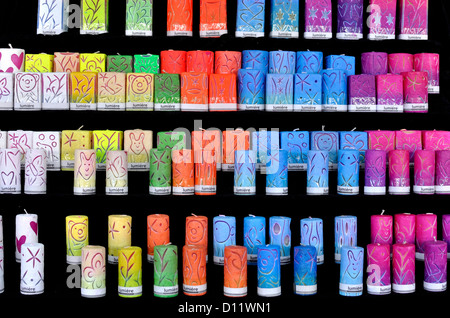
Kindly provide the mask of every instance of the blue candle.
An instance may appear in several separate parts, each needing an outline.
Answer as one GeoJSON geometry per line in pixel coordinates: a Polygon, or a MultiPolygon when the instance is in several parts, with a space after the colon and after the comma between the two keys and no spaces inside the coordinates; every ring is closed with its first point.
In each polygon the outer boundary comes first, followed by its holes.
{"type": "Polygon", "coordinates": [[[357,245],[357,216],[349,216],[344,215],[340,216],[335,216],[335,259],[336,263],[341,263],[341,250],[343,246],[349,246],[353,247],[357,245]]]}
{"type": "Polygon", "coordinates": [[[299,38],[299,0],[272,0],[271,3],[271,22],[270,20],[271,28],[270,37],[275,38],[299,38]]]}
{"type": "Polygon", "coordinates": [[[235,153],[234,178],[234,194],[239,195],[256,195],[256,152],[249,150],[236,150],[235,153]]]}
{"type": "Polygon", "coordinates": [[[266,221],[265,217],[251,215],[244,218],[244,232],[243,237],[244,245],[247,249],[247,258],[248,264],[256,264],[257,260],[258,247],[260,247],[266,244],[266,221]]]}
{"type": "Polygon", "coordinates": [[[358,150],[360,153],[359,159],[360,161],[360,166],[364,166],[365,160],[365,153],[368,148],[368,137],[367,132],[355,131],[345,131],[339,132],[340,148],[345,150],[350,149],[358,150]]]}
{"type": "Polygon", "coordinates": [[[252,132],[252,148],[256,153],[257,164],[256,169],[265,171],[266,165],[273,149],[278,150],[280,147],[279,141],[280,139],[278,131],[273,131],[261,130],[259,131],[252,132]]]}
{"type": "Polygon", "coordinates": [[[298,73],[294,75],[294,111],[303,112],[322,112],[322,76],[319,74],[314,74],[298,73]]]}
{"type": "Polygon", "coordinates": [[[354,56],[338,55],[330,55],[325,58],[325,68],[328,69],[332,69],[345,71],[347,76],[355,75],[356,69],[355,67],[356,59],[354,56]]]}
{"type": "Polygon", "coordinates": [[[310,150],[307,155],[307,195],[327,195],[329,191],[328,179],[329,171],[329,160],[328,151],[322,151],[310,150]]]}
{"type": "Polygon", "coordinates": [[[279,149],[272,149],[269,155],[266,165],[266,195],[288,195],[288,156],[287,151],[279,149]]]}
{"type": "Polygon", "coordinates": [[[282,216],[273,216],[269,218],[269,224],[270,244],[278,246],[280,249],[280,261],[282,265],[290,263],[291,236],[291,230],[290,228],[291,218],[282,216]]]}
{"type": "Polygon", "coordinates": [[[229,216],[220,215],[213,218],[213,237],[214,259],[214,263],[219,265],[223,265],[224,261],[224,251],[226,246],[236,245],[236,221],[235,217],[229,216]]]}
{"type": "Polygon", "coordinates": [[[257,290],[257,296],[272,297],[281,295],[281,277],[280,254],[280,247],[273,245],[266,245],[258,248],[257,261],[257,277],[258,281],[257,290]]]}
{"type": "Polygon", "coordinates": [[[288,151],[288,170],[297,171],[306,171],[307,167],[307,154],[310,148],[310,137],[308,131],[288,131],[284,132],[281,132],[281,149],[288,151]]]}
{"type": "Polygon", "coordinates": [[[294,95],[293,91],[294,87],[294,74],[267,74],[266,81],[266,101],[265,110],[272,112],[288,112],[293,111],[294,95]]]}
{"type": "Polygon", "coordinates": [[[341,247],[340,279],[339,290],[339,294],[343,296],[361,296],[363,292],[363,280],[364,272],[363,268],[364,264],[364,248],[355,246],[354,247],[346,246],[341,247]]]}
{"type": "Polygon", "coordinates": [[[276,51],[269,51],[269,73],[276,74],[294,74],[296,67],[296,52],[290,51],[283,51],[280,50],[276,51]]]}
{"type": "Polygon", "coordinates": [[[238,0],[237,3],[236,34],[234,35],[237,37],[264,37],[265,17],[265,0],[256,0],[250,1],[242,0],[238,0]]]}
{"type": "Polygon", "coordinates": [[[328,151],[329,163],[330,171],[337,170],[338,155],[339,143],[339,133],[331,131],[315,131],[311,133],[311,150],[328,151]]]}
{"type": "Polygon", "coordinates": [[[251,110],[256,110],[263,111],[265,106],[265,88],[266,74],[261,70],[240,69],[238,72],[238,109],[242,111],[251,110]]]}
{"type": "Polygon", "coordinates": [[[296,73],[300,73],[319,74],[323,69],[323,52],[311,51],[298,51],[296,55],[296,73]]]}
{"type": "Polygon", "coordinates": [[[268,51],[256,50],[246,50],[242,51],[242,69],[259,70],[265,73],[266,75],[269,71],[269,53],[268,51]]]}
{"type": "Polygon", "coordinates": [[[338,150],[338,171],[337,192],[338,194],[347,195],[355,195],[359,194],[359,170],[360,172],[359,158],[360,154],[358,150],[349,149],[345,150],[338,150]]]}
{"type": "Polygon", "coordinates": [[[345,72],[341,70],[335,69],[326,69],[321,72],[322,76],[322,97],[323,111],[328,112],[345,112],[348,110],[347,85],[347,76],[345,72]]]}
{"type": "Polygon", "coordinates": [[[311,246],[302,246],[304,245],[294,247],[294,293],[298,295],[313,295],[317,293],[317,251],[315,247],[311,246]]]}
{"type": "Polygon", "coordinates": [[[317,264],[319,265],[324,263],[324,256],[323,233],[323,220],[319,218],[313,218],[309,218],[301,219],[300,223],[301,237],[301,244],[307,246],[312,246],[316,248],[317,254],[317,264]]]}

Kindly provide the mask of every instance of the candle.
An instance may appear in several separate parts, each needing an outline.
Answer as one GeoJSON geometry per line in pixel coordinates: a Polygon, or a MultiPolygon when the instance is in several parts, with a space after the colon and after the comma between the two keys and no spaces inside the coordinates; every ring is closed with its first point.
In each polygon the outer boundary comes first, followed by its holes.
{"type": "Polygon", "coordinates": [[[181,111],[181,91],[180,76],[177,74],[155,74],[155,104],[154,106],[156,111],[181,111]]]}
{"type": "Polygon", "coordinates": [[[307,195],[327,195],[329,191],[328,179],[329,171],[329,151],[324,151],[310,150],[307,155],[307,195]]]}
{"type": "Polygon", "coordinates": [[[377,112],[394,113],[402,113],[404,109],[403,100],[403,75],[385,74],[387,75],[380,75],[376,76],[377,98],[377,112]]]}
{"type": "Polygon", "coordinates": [[[220,215],[213,218],[213,238],[214,260],[214,264],[219,265],[224,265],[224,254],[226,246],[236,245],[236,221],[235,217],[231,216],[220,215]]]}
{"type": "Polygon", "coordinates": [[[257,277],[258,281],[257,288],[257,295],[264,297],[275,297],[281,295],[281,280],[280,247],[277,245],[266,245],[258,248],[257,261],[257,277]]]}
{"type": "Polygon", "coordinates": [[[93,72],[71,72],[70,75],[70,110],[97,110],[97,92],[98,90],[97,73],[93,72]]]}
{"type": "Polygon", "coordinates": [[[54,55],[54,60],[53,71],[56,72],[64,73],[79,72],[80,70],[80,54],[78,53],[62,52],[55,52],[54,55]]]}
{"type": "Polygon", "coordinates": [[[214,73],[214,53],[211,51],[204,51],[198,50],[196,51],[188,51],[186,54],[186,72],[202,73],[206,73],[208,75],[214,73]]]}
{"type": "Polygon", "coordinates": [[[404,40],[428,40],[428,0],[417,0],[411,1],[401,0],[399,6],[399,10],[401,14],[400,19],[400,33],[397,39],[404,40]]]}
{"type": "Polygon", "coordinates": [[[26,153],[25,169],[24,192],[26,194],[46,194],[47,188],[47,162],[46,164],[47,156],[45,149],[29,149],[26,153]]]}
{"type": "Polygon", "coordinates": [[[276,51],[269,51],[269,73],[274,74],[294,74],[296,67],[296,52],[292,51],[283,51],[280,50],[276,51]]]}
{"type": "Polygon", "coordinates": [[[213,152],[215,155],[216,167],[218,171],[221,170],[222,154],[222,148],[221,131],[217,129],[213,129],[203,130],[198,131],[192,131],[191,135],[192,139],[192,143],[191,147],[194,152],[200,150],[205,150],[213,152]]]}
{"type": "Polygon", "coordinates": [[[88,217],[83,215],[72,215],[66,217],[66,262],[69,264],[82,264],[82,250],[85,246],[89,245],[89,240],[88,217]]]}
{"type": "Polygon", "coordinates": [[[352,131],[339,132],[339,136],[340,144],[339,148],[343,150],[352,149],[359,151],[359,161],[361,166],[364,166],[365,162],[365,154],[368,148],[368,136],[367,132],[357,131],[354,130],[352,131]]]}
{"type": "Polygon", "coordinates": [[[288,167],[289,171],[307,171],[307,155],[310,148],[310,140],[308,131],[300,131],[296,130],[294,131],[285,131],[280,133],[281,141],[281,149],[288,151],[288,167]]]}
{"type": "Polygon", "coordinates": [[[324,263],[324,249],[323,226],[323,220],[319,218],[314,218],[308,217],[310,218],[305,218],[300,220],[301,237],[301,246],[312,246],[316,248],[317,261],[317,265],[320,265],[324,263]]]}
{"type": "Polygon", "coordinates": [[[287,151],[279,149],[272,149],[268,156],[269,156],[266,165],[266,195],[288,195],[288,155],[287,151]]]}
{"type": "Polygon", "coordinates": [[[56,72],[52,73],[42,73],[42,110],[69,110],[70,103],[69,88],[69,77],[67,73],[59,73],[56,72]]]}
{"type": "Polygon", "coordinates": [[[123,138],[123,131],[105,130],[97,130],[93,132],[93,148],[96,152],[96,168],[99,170],[106,170],[106,161],[107,151],[122,150],[123,138]]]}
{"type": "Polygon", "coordinates": [[[363,291],[363,279],[364,273],[363,269],[364,263],[364,250],[362,247],[354,246],[343,246],[341,250],[340,277],[339,290],[339,294],[343,296],[355,297],[356,296],[361,296],[363,291]]]}
{"type": "Polygon", "coordinates": [[[105,195],[128,195],[128,171],[127,152],[120,150],[107,151],[106,164],[106,184],[105,195]]]}
{"type": "Polygon", "coordinates": [[[215,69],[214,74],[233,74],[237,75],[238,70],[242,68],[242,53],[239,51],[215,51],[215,69]]]}
{"type": "Polygon", "coordinates": [[[166,245],[170,244],[170,237],[169,216],[164,214],[153,214],[147,216],[147,259],[150,263],[154,262],[155,254],[155,247],[161,245],[166,245]]]}
{"type": "Polygon", "coordinates": [[[398,195],[405,195],[410,193],[410,180],[409,157],[409,152],[406,150],[393,150],[388,153],[389,171],[389,194],[398,195]]]}
{"type": "Polygon", "coordinates": [[[425,259],[424,282],[424,290],[431,292],[441,292],[447,290],[447,244],[442,241],[432,241],[426,243],[424,247],[425,259]]]}
{"type": "Polygon", "coordinates": [[[369,29],[368,40],[391,40],[395,39],[396,13],[396,2],[387,0],[370,0],[369,2],[370,12],[369,29]]]}
{"type": "Polygon", "coordinates": [[[143,55],[134,55],[134,65],[133,65],[135,74],[136,73],[150,73],[154,74],[159,73],[159,68],[160,60],[159,55],[147,54],[143,55]]]}
{"type": "Polygon", "coordinates": [[[337,26],[338,28],[336,36],[337,39],[348,40],[357,40],[363,38],[363,9],[364,5],[363,0],[338,0],[338,13],[337,26]]]}
{"type": "MultiPolygon", "coordinates": [[[[0,110],[13,110],[14,104],[14,74],[10,73],[0,73],[0,86],[2,87],[2,91],[0,95],[0,110]]],[[[0,62],[1,64],[1,59],[0,62]]]]}
{"type": "Polygon", "coordinates": [[[384,210],[381,215],[371,215],[371,244],[385,244],[392,245],[393,241],[393,217],[390,215],[384,215],[384,210]]]}
{"type": "Polygon", "coordinates": [[[109,21],[109,1],[104,1],[82,0],[81,5],[81,16],[82,24],[80,30],[80,34],[84,34],[95,35],[101,34],[108,33],[109,21]]]}
{"type": "Polygon", "coordinates": [[[185,295],[192,296],[200,296],[205,295],[207,290],[206,269],[206,258],[207,250],[205,246],[199,245],[185,245],[183,248],[183,291],[185,295]]]}
{"type": "Polygon", "coordinates": [[[22,155],[18,149],[0,149],[0,175],[5,176],[0,179],[0,193],[20,194],[22,189],[21,184],[21,165],[20,163],[22,155]]]}
{"type": "Polygon", "coordinates": [[[42,109],[42,73],[20,72],[15,73],[14,86],[14,110],[23,111],[36,111],[42,109]]]}
{"type": "Polygon", "coordinates": [[[97,99],[98,98],[97,110],[101,111],[105,110],[112,111],[124,111],[126,108],[126,73],[103,72],[98,73],[98,87],[99,87],[97,99]]]}
{"type": "Polygon", "coordinates": [[[334,171],[332,170],[337,170],[338,162],[339,137],[339,133],[331,131],[312,131],[311,134],[311,150],[322,151],[327,151],[329,159],[329,170],[334,171]]]}
{"type": "Polygon", "coordinates": [[[394,236],[396,244],[405,244],[403,243],[411,244],[415,244],[416,222],[416,216],[412,214],[406,213],[399,214],[394,214],[394,236]]]}
{"type": "Polygon", "coordinates": [[[322,112],[322,75],[315,74],[298,73],[294,75],[294,111],[303,112],[322,112]]]}
{"type": "Polygon", "coordinates": [[[401,244],[393,244],[393,250],[392,273],[393,274],[392,281],[392,290],[396,293],[402,294],[413,293],[415,290],[415,248],[414,244],[403,243],[401,244]]]}
{"type": "Polygon", "coordinates": [[[402,53],[392,53],[388,55],[388,73],[399,75],[403,72],[412,72],[414,69],[413,56],[412,54],[402,53]]]}
{"type": "Polygon", "coordinates": [[[265,19],[265,0],[261,0],[253,1],[249,3],[244,0],[240,0],[237,2],[237,6],[236,29],[235,36],[239,38],[250,37],[264,37],[265,19]]]}
{"type": "Polygon", "coordinates": [[[304,39],[332,39],[332,5],[331,0],[326,0],[319,2],[312,0],[305,0],[305,26],[304,39]]]}
{"type": "Polygon", "coordinates": [[[94,298],[104,297],[106,294],[106,283],[105,252],[105,248],[102,246],[89,245],[82,248],[81,279],[81,297],[94,298]]]}
{"type": "Polygon", "coordinates": [[[1,48],[0,51],[1,56],[0,61],[0,72],[12,73],[19,72],[23,72],[25,65],[25,50],[21,49],[14,49],[10,44],[10,48],[1,48]]]}
{"type": "Polygon", "coordinates": [[[259,216],[250,215],[245,217],[244,218],[243,244],[247,249],[247,260],[248,264],[256,265],[257,261],[257,256],[258,248],[266,244],[266,221],[265,217],[259,216]]]}
{"type": "Polygon", "coordinates": [[[285,0],[283,1],[272,1],[271,5],[271,9],[270,32],[269,36],[273,38],[299,38],[299,0],[290,1],[292,0],[285,0]]]}
{"type": "Polygon", "coordinates": [[[409,153],[410,163],[414,163],[414,156],[417,151],[422,150],[422,131],[405,130],[395,131],[395,149],[403,150],[407,150],[409,153]]]}
{"type": "Polygon", "coordinates": [[[106,72],[119,73],[132,73],[133,71],[133,56],[129,55],[109,55],[107,56],[106,65],[106,72]]]}
{"type": "Polygon", "coordinates": [[[80,72],[96,72],[94,73],[106,72],[106,61],[107,55],[103,53],[83,53],[81,54],[80,55],[80,72]]]}
{"type": "Polygon", "coordinates": [[[28,131],[18,130],[16,131],[8,131],[7,148],[19,150],[20,154],[21,166],[23,170],[25,166],[25,155],[28,150],[32,148],[33,142],[33,131],[28,131]]]}
{"type": "Polygon", "coordinates": [[[172,173],[173,177],[172,192],[175,195],[193,195],[195,182],[194,181],[194,153],[192,150],[184,149],[172,151],[172,173]]]}
{"type": "Polygon", "coordinates": [[[272,151],[280,149],[279,141],[280,139],[278,131],[273,131],[261,130],[252,132],[252,150],[256,152],[257,166],[258,170],[262,169],[264,170],[272,151]]]}
{"type": "MultiPolygon", "coordinates": [[[[442,240],[447,243],[447,249],[449,248],[450,238],[450,216],[449,214],[445,214],[443,215],[442,216],[442,240]]],[[[447,258],[450,258],[450,253],[447,253],[447,258]]],[[[0,222],[1,224],[1,219],[0,222]]]]}
{"type": "Polygon", "coordinates": [[[247,295],[247,249],[243,246],[226,246],[224,254],[224,295],[228,297],[243,297],[247,295]]]}
{"type": "Polygon", "coordinates": [[[293,74],[267,74],[266,79],[266,99],[265,110],[271,112],[288,112],[293,111],[294,97],[294,78],[293,74]]]}
{"type": "Polygon", "coordinates": [[[131,246],[131,231],[132,217],[127,215],[109,215],[108,218],[108,263],[113,264],[118,264],[119,253],[120,249],[126,247],[131,246]]]}
{"type": "Polygon", "coordinates": [[[192,28],[193,20],[193,0],[168,0],[167,5],[167,36],[192,36],[193,26],[192,28]]]}
{"type": "Polygon", "coordinates": [[[375,75],[384,75],[388,73],[388,54],[384,52],[367,52],[361,54],[362,74],[375,75]]]}
{"type": "Polygon", "coordinates": [[[421,194],[435,194],[435,152],[428,150],[417,150],[415,154],[414,161],[414,193],[421,194]]]}
{"type": "Polygon", "coordinates": [[[366,150],[365,165],[365,180],[364,195],[386,195],[386,152],[383,150],[370,149],[366,150]]]}
{"type": "Polygon", "coordinates": [[[343,215],[341,216],[336,216],[335,219],[335,262],[340,264],[341,260],[341,251],[344,246],[355,247],[357,244],[357,216],[349,216],[343,215]]]}
{"type": "Polygon", "coordinates": [[[208,111],[209,105],[209,88],[208,90],[209,82],[207,73],[181,73],[181,111],[191,111],[204,112],[208,111]]]}
{"type": "Polygon", "coordinates": [[[423,53],[419,54],[414,54],[414,68],[416,72],[426,72],[428,79],[428,94],[439,94],[440,92],[439,80],[440,64],[439,54],[427,53],[423,53]]]}
{"type": "Polygon", "coordinates": [[[126,19],[125,36],[153,36],[153,0],[143,0],[135,1],[127,0],[126,5],[126,19]]]}
{"type": "Polygon", "coordinates": [[[375,244],[367,244],[367,271],[368,275],[367,284],[367,290],[369,294],[374,295],[386,295],[391,293],[391,285],[390,262],[390,245],[386,244],[375,244]]]}
{"type": "Polygon", "coordinates": [[[269,53],[268,51],[258,50],[246,50],[242,51],[242,69],[253,70],[258,70],[266,74],[269,72],[269,53]]]}
{"type": "Polygon", "coordinates": [[[7,132],[3,131],[0,130],[0,149],[4,149],[6,148],[7,132]]]}
{"type": "Polygon", "coordinates": [[[280,264],[284,265],[290,263],[291,236],[291,230],[290,228],[291,218],[282,216],[273,216],[269,218],[269,227],[270,241],[270,245],[274,245],[279,247],[279,260],[280,264]]]}
{"type": "Polygon", "coordinates": [[[68,10],[69,2],[62,0],[54,1],[50,6],[47,1],[39,0],[38,9],[38,17],[37,34],[50,35],[58,35],[68,31],[68,10]]]}
{"type": "Polygon", "coordinates": [[[222,136],[223,153],[222,160],[223,160],[222,167],[222,171],[234,171],[235,150],[250,150],[250,132],[239,129],[236,130],[229,130],[223,131],[222,136]]]}
{"type": "Polygon", "coordinates": [[[174,50],[166,50],[160,52],[160,58],[161,62],[160,69],[161,73],[178,74],[182,74],[180,73],[186,72],[186,51],[174,50]]]}
{"type": "Polygon", "coordinates": [[[22,245],[22,250],[20,256],[20,263],[21,261],[20,270],[20,293],[24,295],[36,295],[44,293],[44,245],[39,243],[26,243],[22,245]]]}
{"type": "Polygon", "coordinates": [[[298,295],[315,295],[317,292],[317,250],[312,246],[302,246],[304,245],[294,247],[294,293],[298,295]]]}
{"type": "Polygon", "coordinates": [[[233,73],[229,74],[209,74],[209,111],[237,111],[237,90],[236,86],[237,84],[236,75],[233,73]]]}
{"type": "Polygon", "coordinates": [[[142,251],[140,247],[129,246],[120,249],[118,259],[118,293],[120,297],[129,298],[134,298],[142,296],[142,251]]]}
{"type": "Polygon", "coordinates": [[[149,193],[153,195],[170,195],[171,191],[172,183],[171,173],[172,167],[171,152],[169,149],[165,150],[159,150],[154,148],[150,150],[150,163],[149,172],[150,178],[149,189],[149,193]]]}
{"type": "Polygon", "coordinates": [[[430,213],[420,214],[416,215],[416,259],[420,260],[424,260],[425,243],[431,241],[435,241],[437,238],[437,215],[430,213]]]}
{"type": "Polygon", "coordinates": [[[404,78],[403,84],[404,92],[404,108],[405,112],[412,113],[424,113],[428,112],[428,76],[426,72],[405,72],[401,74],[404,78]]]}
{"type": "Polygon", "coordinates": [[[217,169],[214,154],[212,151],[203,150],[199,150],[194,153],[195,184],[194,189],[196,195],[215,195],[217,190],[217,169]]]}
{"type": "Polygon", "coordinates": [[[228,33],[227,28],[227,0],[218,0],[220,1],[211,3],[203,0],[200,4],[200,37],[204,38],[215,37],[220,37],[220,36],[228,33]]]}
{"type": "Polygon", "coordinates": [[[66,171],[74,171],[75,151],[77,149],[83,150],[91,149],[92,145],[92,131],[74,130],[63,130],[61,136],[61,170],[66,171]]]}
{"type": "Polygon", "coordinates": [[[385,131],[380,130],[376,131],[367,131],[368,135],[368,139],[369,147],[367,147],[371,150],[382,150],[386,152],[387,153],[390,151],[395,149],[395,138],[396,136],[395,131],[385,131]]]}
{"type": "Polygon", "coordinates": [[[438,194],[450,194],[450,150],[437,150],[436,153],[436,175],[435,192],[438,194]]]}
{"type": "Polygon", "coordinates": [[[347,76],[355,75],[356,70],[355,65],[356,58],[354,56],[338,55],[328,55],[325,59],[325,69],[329,69],[340,70],[344,71],[347,76]]]}
{"type": "Polygon", "coordinates": [[[168,150],[185,149],[186,147],[186,133],[182,131],[162,131],[157,133],[157,149],[160,150],[168,150]]]}
{"type": "Polygon", "coordinates": [[[24,72],[27,73],[43,73],[52,72],[53,70],[54,56],[53,54],[48,54],[43,53],[39,54],[26,54],[25,57],[25,68],[24,72]]]}
{"type": "Polygon", "coordinates": [[[0,294],[4,292],[4,263],[3,236],[3,220],[1,214],[0,217],[0,294]]]}
{"type": "Polygon", "coordinates": [[[265,104],[265,86],[266,76],[264,71],[255,69],[240,69],[238,72],[237,82],[238,80],[238,98],[237,102],[238,110],[246,111],[247,110],[264,110],[265,104]]]}
{"type": "Polygon", "coordinates": [[[154,74],[138,73],[128,73],[126,79],[127,83],[126,94],[126,110],[131,111],[152,111],[154,108],[154,74]]]}
{"type": "Polygon", "coordinates": [[[322,107],[323,111],[328,112],[345,112],[348,110],[348,106],[347,89],[348,89],[347,78],[346,72],[342,70],[332,69],[326,69],[321,72],[322,76],[322,107]]]}
{"type": "Polygon", "coordinates": [[[256,195],[256,152],[249,150],[239,150],[235,152],[234,182],[234,191],[233,189],[235,195],[256,195]]]}
{"type": "Polygon", "coordinates": [[[313,51],[298,51],[296,54],[296,73],[320,74],[323,69],[323,52],[313,51]]]}
{"type": "Polygon", "coordinates": [[[206,261],[208,260],[208,218],[205,216],[199,216],[192,214],[192,216],[186,217],[185,232],[185,245],[194,245],[201,246],[205,247],[206,261]]]}
{"type": "Polygon", "coordinates": [[[359,195],[359,159],[360,153],[358,150],[354,150],[350,149],[346,150],[338,150],[338,171],[337,192],[338,194],[347,195],[359,195]]]}
{"type": "Polygon", "coordinates": [[[134,130],[128,130],[124,131],[124,149],[127,154],[128,167],[128,171],[149,171],[149,158],[150,150],[153,146],[153,132],[150,130],[144,130],[136,129],[134,130]]]}
{"type": "Polygon", "coordinates": [[[176,297],[178,294],[178,250],[177,246],[168,244],[166,245],[161,245],[155,246],[154,253],[155,257],[154,260],[154,296],[162,298],[167,298],[176,297]]]}
{"type": "Polygon", "coordinates": [[[15,257],[17,262],[21,262],[21,256],[24,251],[24,244],[29,244],[38,243],[38,214],[27,214],[17,214],[15,220],[15,226],[16,224],[15,232],[16,244],[15,253],[15,257]]]}

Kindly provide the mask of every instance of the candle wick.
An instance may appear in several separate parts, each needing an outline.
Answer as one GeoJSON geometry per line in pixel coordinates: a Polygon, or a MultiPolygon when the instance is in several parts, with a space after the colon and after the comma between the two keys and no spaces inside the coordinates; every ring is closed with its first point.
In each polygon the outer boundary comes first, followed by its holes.
{"type": "Polygon", "coordinates": [[[350,131],[355,131],[356,129],[356,127],[355,127],[350,131]]]}
{"type": "Polygon", "coordinates": [[[13,49],[12,45],[10,43],[8,44],[11,49],[13,49]]]}
{"type": "Polygon", "coordinates": [[[80,130],[85,126],[83,124],[82,126],[77,129],[80,130]]]}
{"type": "Polygon", "coordinates": [[[25,208],[24,210],[27,215],[28,213],[26,209],[25,208]]]}
{"type": "Polygon", "coordinates": [[[322,131],[324,131],[325,127],[325,125],[322,125],[322,131]]]}
{"type": "Polygon", "coordinates": [[[254,217],[256,216],[252,214],[248,214],[250,215],[249,216],[254,217]]]}
{"type": "Polygon", "coordinates": [[[382,216],[385,212],[385,209],[384,211],[383,209],[381,214],[382,216]]]}
{"type": "Polygon", "coordinates": [[[294,131],[299,131],[300,129],[301,128],[298,128],[294,129],[294,131]]]}
{"type": "Polygon", "coordinates": [[[204,131],[206,130],[202,128],[202,127],[198,128],[202,131],[204,131]]]}
{"type": "Polygon", "coordinates": [[[193,213],[191,213],[192,216],[197,217],[197,215],[193,213]]]}

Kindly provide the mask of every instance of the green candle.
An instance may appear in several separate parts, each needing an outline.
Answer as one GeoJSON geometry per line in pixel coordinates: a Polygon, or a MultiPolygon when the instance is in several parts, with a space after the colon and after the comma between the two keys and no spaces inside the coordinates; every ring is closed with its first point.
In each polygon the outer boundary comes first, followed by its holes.
{"type": "Polygon", "coordinates": [[[178,295],[178,253],[177,246],[173,245],[159,245],[154,247],[154,296],[164,298],[174,297],[178,295]]]}
{"type": "Polygon", "coordinates": [[[178,131],[179,132],[172,131],[169,131],[165,132],[158,132],[157,137],[157,148],[161,150],[167,149],[168,150],[175,150],[186,149],[186,135],[184,132],[178,131]]]}
{"type": "Polygon", "coordinates": [[[152,36],[153,12],[153,0],[127,0],[126,11],[126,36],[152,36]]]}
{"type": "Polygon", "coordinates": [[[107,72],[132,73],[133,71],[133,57],[129,55],[110,55],[108,56],[107,57],[107,72]]]}
{"type": "Polygon", "coordinates": [[[100,34],[108,32],[108,15],[109,5],[108,0],[82,0],[81,5],[81,14],[82,24],[80,34],[100,34]]]}
{"type": "Polygon", "coordinates": [[[136,247],[130,246],[131,247],[126,247],[119,250],[118,263],[118,290],[119,296],[126,298],[131,298],[140,297],[142,294],[142,251],[140,247],[136,247]]]}
{"type": "Polygon", "coordinates": [[[153,148],[150,152],[150,182],[149,193],[155,195],[169,195],[171,192],[171,172],[172,168],[171,155],[171,150],[161,150],[153,148]]]}
{"type": "Polygon", "coordinates": [[[137,73],[150,73],[155,74],[159,73],[160,64],[160,60],[159,55],[156,55],[149,54],[145,55],[135,55],[134,58],[134,72],[137,73]]]}
{"type": "Polygon", "coordinates": [[[181,108],[180,77],[178,74],[155,74],[155,110],[160,111],[179,111],[181,108]]]}

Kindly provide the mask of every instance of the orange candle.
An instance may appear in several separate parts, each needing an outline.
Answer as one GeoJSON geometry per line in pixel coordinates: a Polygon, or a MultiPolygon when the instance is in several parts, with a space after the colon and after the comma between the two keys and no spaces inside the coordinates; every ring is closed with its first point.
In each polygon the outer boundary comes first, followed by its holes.
{"type": "Polygon", "coordinates": [[[158,245],[165,245],[170,243],[169,215],[160,214],[154,214],[152,215],[148,215],[147,220],[147,258],[149,262],[153,262],[154,256],[154,247],[158,245]]]}
{"type": "Polygon", "coordinates": [[[247,295],[247,248],[243,246],[230,245],[232,246],[226,246],[224,252],[224,295],[230,297],[243,297],[247,295]]]}
{"type": "Polygon", "coordinates": [[[206,260],[208,260],[208,255],[207,251],[208,243],[208,218],[205,216],[199,216],[192,214],[194,215],[186,217],[185,243],[187,245],[198,245],[206,247],[206,260]]]}
{"type": "Polygon", "coordinates": [[[201,0],[200,3],[200,37],[219,37],[222,35],[227,34],[227,0],[218,0],[213,1],[207,0],[201,0]]]}
{"type": "Polygon", "coordinates": [[[215,157],[217,171],[221,171],[222,153],[222,147],[221,130],[202,130],[200,131],[193,131],[191,135],[192,137],[192,148],[193,152],[201,150],[212,151],[215,157]]]}
{"type": "Polygon", "coordinates": [[[173,188],[172,191],[174,195],[194,195],[194,162],[193,151],[188,149],[182,149],[178,150],[172,150],[172,158],[173,180],[172,184],[173,188]]]}
{"type": "Polygon", "coordinates": [[[210,74],[214,73],[214,52],[210,51],[204,51],[198,50],[196,51],[188,51],[186,55],[186,71],[189,72],[203,73],[210,74]]]}
{"type": "Polygon", "coordinates": [[[209,77],[209,111],[237,111],[237,102],[236,79],[236,74],[211,74],[209,77]]]}
{"type": "Polygon", "coordinates": [[[237,75],[239,69],[241,69],[242,53],[238,51],[215,51],[215,74],[233,74],[237,75]]]}
{"type": "Polygon", "coordinates": [[[209,104],[208,95],[209,92],[208,87],[208,75],[205,73],[190,72],[185,72],[180,74],[181,86],[181,111],[193,111],[204,112],[208,111],[208,102],[209,104]]]}
{"type": "Polygon", "coordinates": [[[206,269],[206,247],[199,245],[185,245],[183,248],[183,291],[185,295],[192,296],[200,296],[205,295],[207,290],[206,269]]]}
{"type": "Polygon", "coordinates": [[[167,0],[167,36],[192,36],[193,16],[193,0],[167,0]]]}
{"type": "Polygon", "coordinates": [[[216,195],[216,179],[217,171],[216,164],[214,156],[212,152],[203,150],[204,151],[198,151],[194,153],[195,158],[195,195],[216,195]]]}
{"type": "Polygon", "coordinates": [[[228,130],[223,132],[223,156],[222,171],[234,171],[234,167],[235,153],[236,150],[250,150],[250,133],[241,129],[235,130],[228,130]]]}

